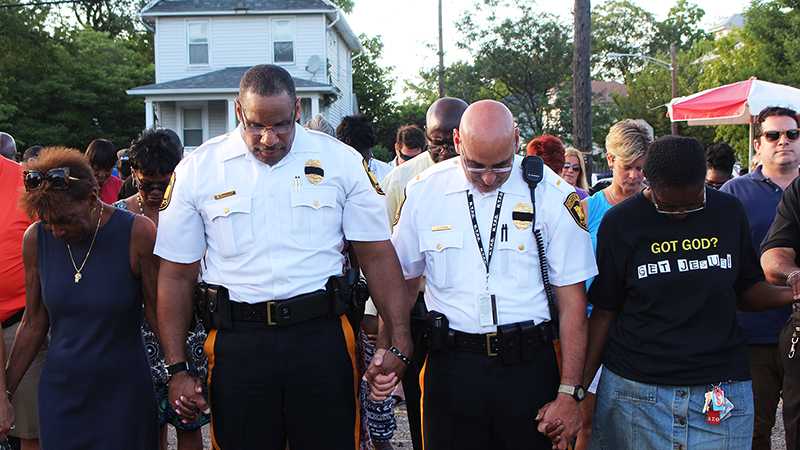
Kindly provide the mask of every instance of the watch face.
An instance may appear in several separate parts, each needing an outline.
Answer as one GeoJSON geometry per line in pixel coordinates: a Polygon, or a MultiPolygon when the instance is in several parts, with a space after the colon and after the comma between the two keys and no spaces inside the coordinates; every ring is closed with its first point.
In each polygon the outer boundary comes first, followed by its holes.
{"type": "Polygon", "coordinates": [[[576,398],[580,401],[584,399],[586,395],[586,391],[584,387],[579,385],[580,386],[576,386],[575,393],[576,398]]]}

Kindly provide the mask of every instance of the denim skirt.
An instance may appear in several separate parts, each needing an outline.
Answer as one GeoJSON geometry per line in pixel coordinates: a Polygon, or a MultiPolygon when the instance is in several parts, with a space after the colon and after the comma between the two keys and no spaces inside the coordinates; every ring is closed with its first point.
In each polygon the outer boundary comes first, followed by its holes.
{"type": "Polygon", "coordinates": [[[712,389],[712,385],[686,386],[659,385],[636,382],[619,376],[605,367],[596,394],[590,450],[688,450],[741,450],[751,449],[754,417],[751,381],[721,381],[720,386],[734,407],[729,416],[715,425],[707,422],[707,414],[702,412],[706,392],[712,389]]]}

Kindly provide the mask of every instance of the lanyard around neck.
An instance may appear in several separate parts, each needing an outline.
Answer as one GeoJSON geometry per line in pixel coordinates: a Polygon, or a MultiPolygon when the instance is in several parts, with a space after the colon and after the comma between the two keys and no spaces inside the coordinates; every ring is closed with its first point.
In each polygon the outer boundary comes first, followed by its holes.
{"type": "Polygon", "coordinates": [[[486,268],[486,276],[488,282],[489,271],[489,267],[493,253],[494,245],[504,193],[499,191],[498,192],[497,199],[492,224],[488,249],[488,258],[486,253],[484,250],[478,224],[476,217],[475,208],[472,195],[467,190],[467,199],[474,232],[477,244],[486,268]]]}

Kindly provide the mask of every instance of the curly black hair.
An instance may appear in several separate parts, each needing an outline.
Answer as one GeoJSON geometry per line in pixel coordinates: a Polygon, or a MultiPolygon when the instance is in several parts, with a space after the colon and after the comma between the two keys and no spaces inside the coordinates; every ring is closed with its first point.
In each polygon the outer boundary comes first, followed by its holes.
{"type": "Polygon", "coordinates": [[[138,138],[132,142],[129,151],[129,156],[132,169],[140,171],[144,176],[170,175],[182,158],[183,148],[179,136],[172,130],[155,126],[142,131],[138,138]]]}
{"type": "Polygon", "coordinates": [[[370,120],[364,113],[344,117],[336,130],[336,136],[338,140],[352,147],[364,156],[365,160],[369,158],[369,151],[377,142],[377,138],[373,127],[370,120]]]}
{"type": "Polygon", "coordinates": [[[692,137],[670,136],[665,136],[654,141],[648,148],[643,169],[649,185],[654,191],[659,192],[666,188],[674,187],[683,189],[687,187],[700,186],[704,184],[707,168],[704,150],[701,143],[692,137]]]}
{"type": "Polygon", "coordinates": [[[723,142],[712,144],[707,148],[706,153],[707,167],[728,174],[731,174],[736,160],[734,151],[730,145],[723,142]]]}

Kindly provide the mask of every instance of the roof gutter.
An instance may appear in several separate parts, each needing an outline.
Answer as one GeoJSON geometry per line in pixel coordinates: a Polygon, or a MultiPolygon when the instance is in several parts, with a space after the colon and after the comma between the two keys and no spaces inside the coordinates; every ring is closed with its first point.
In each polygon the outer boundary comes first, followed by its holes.
{"type": "Polygon", "coordinates": [[[337,5],[336,7],[336,17],[334,21],[330,23],[327,27],[327,29],[329,29],[333,28],[340,19],[341,14],[340,9],[337,5]]]}
{"type": "Polygon", "coordinates": [[[154,29],[148,25],[146,21],[145,21],[141,12],[139,12],[138,15],[139,21],[143,24],[146,29],[155,34],[155,29],[154,29]]]}

